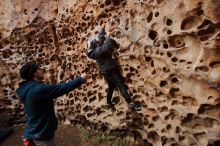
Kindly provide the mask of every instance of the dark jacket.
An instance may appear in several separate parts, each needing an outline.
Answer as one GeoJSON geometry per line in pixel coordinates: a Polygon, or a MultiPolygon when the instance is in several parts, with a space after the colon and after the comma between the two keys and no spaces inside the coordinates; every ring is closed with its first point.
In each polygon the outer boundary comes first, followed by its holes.
{"type": "Polygon", "coordinates": [[[24,132],[24,137],[29,139],[38,140],[49,140],[53,138],[58,123],[56,118],[55,115],[53,99],[54,99],[65,94],[78,87],[86,81],[82,78],[80,77],[78,78],[70,81],[66,83],[56,84],[47,84],[37,81],[33,80],[28,82],[23,82],[20,86],[16,91],[17,94],[24,105],[24,110],[27,115],[27,126],[24,132]]]}
{"type": "Polygon", "coordinates": [[[97,45],[96,42],[92,41],[92,43],[90,47],[87,52],[87,55],[88,57],[93,59],[96,60],[102,73],[106,73],[110,70],[117,68],[118,68],[118,66],[114,59],[113,60],[112,55],[113,51],[119,47],[117,43],[114,39],[110,38],[107,38],[104,44],[100,46],[97,45]]]}

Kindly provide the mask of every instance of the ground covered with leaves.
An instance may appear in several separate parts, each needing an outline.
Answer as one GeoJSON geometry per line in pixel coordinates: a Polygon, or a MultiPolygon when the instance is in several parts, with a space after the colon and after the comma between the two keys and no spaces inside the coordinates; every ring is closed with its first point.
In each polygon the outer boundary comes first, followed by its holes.
{"type": "MultiPolygon", "coordinates": [[[[113,136],[101,133],[98,133],[91,130],[86,129],[83,127],[79,125],[74,126],[66,125],[60,125],[57,130],[56,132],[55,141],[57,146],[143,146],[143,144],[136,142],[132,142],[132,143],[125,139],[120,138],[113,136]]],[[[22,139],[23,127],[14,127],[13,129],[13,133],[8,137],[1,143],[0,144],[2,146],[22,146],[22,139]]]]}

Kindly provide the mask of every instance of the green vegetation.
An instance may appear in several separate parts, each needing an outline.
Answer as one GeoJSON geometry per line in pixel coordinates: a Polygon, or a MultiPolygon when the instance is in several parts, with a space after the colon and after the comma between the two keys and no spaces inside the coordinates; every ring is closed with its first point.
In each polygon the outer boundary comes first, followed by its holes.
{"type": "Polygon", "coordinates": [[[86,129],[80,125],[76,125],[76,128],[83,133],[83,138],[85,141],[90,140],[94,141],[93,142],[98,144],[103,143],[107,143],[108,145],[109,146],[126,146],[126,141],[123,139],[118,139],[117,137],[109,135],[96,132],[95,132],[91,130],[86,129]]]}

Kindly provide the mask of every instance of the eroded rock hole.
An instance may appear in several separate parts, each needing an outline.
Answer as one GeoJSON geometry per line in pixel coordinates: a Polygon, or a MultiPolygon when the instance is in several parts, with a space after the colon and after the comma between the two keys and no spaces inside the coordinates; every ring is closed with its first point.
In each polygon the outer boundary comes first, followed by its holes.
{"type": "Polygon", "coordinates": [[[111,0],[106,0],[105,3],[105,5],[111,5],[111,0]]]}
{"type": "Polygon", "coordinates": [[[89,99],[89,103],[90,103],[96,100],[96,96],[93,97],[89,99]]]}
{"type": "Polygon", "coordinates": [[[149,62],[150,61],[153,59],[149,56],[145,56],[145,61],[149,62]]]}
{"type": "Polygon", "coordinates": [[[176,92],[180,91],[179,90],[179,88],[176,88],[172,87],[169,92],[169,95],[172,97],[174,97],[176,92]]]}
{"type": "Polygon", "coordinates": [[[121,1],[122,0],[112,0],[113,5],[115,6],[119,6],[121,1]]]}
{"type": "Polygon", "coordinates": [[[205,140],[209,139],[208,138],[205,132],[201,132],[199,133],[194,133],[193,135],[196,139],[196,140],[201,142],[201,141],[205,140]]]}
{"type": "Polygon", "coordinates": [[[180,59],[179,62],[182,63],[186,62],[186,60],[180,59]]]}
{"type": "Polygon", "coordinates": [[[84,112],[87,112],[93,109],[91,107],[87,105],[87,107],[86,105],[83,109],[84,112]]]}
{"type": "Polygon", "coordinates": [[[96,114],[99,115],[105,111],[101,110],[101,108],[97,108],[95,111],[96,114]]]}
{"type": "Polygon", "coordinates": [[[168,107],[164,106],[160,107],[158,107],[158,110],[161,112],[167,112],[168,111],[168,107]]]}
{"type": "Polygon", "coordinates": [[[179,141],[183,141],[187,138],[184,136],[179,135],[179,139],[178,137],[179,141]]]}
{"type": "Polygon", "coordinates": [[[220,140],[217,140],[213,142],[211,142],[206,146],[220,146],[220,140]]]}
{"type": "Polygon", "coordinates": [[[166,73],[170,72],[170,69],[166,67],[163,67],[163,71],[166,73]]]}
{"type": "MultiPolygon", "coordinates": [[[[14,53],[10,50],[8,49],[2,51],[3,58],[8,58],[14,53]]],[[[29,56],[31,56],[30,54],[29,56]]]]}
{"type": "Polygon", "coordinates": [[[198,66],[200,67],[196,67],[195,70],[196,72],[200,71],[204,72],[208,72],[209,70],[210,69],[206,66],[198,66]]]}
{"type": "Polygon", "coordinates": [[[171,146],[182,146],[177,143],[172,143],[171,146]]]}
{"type": "Polygon", "coordinates": [[[157,32],[153,30],[150,30],[149,35],[148,33],[148,37],[152,40],[155,40],[157,37],[157,32]]]}
{"type": "MultiPolygon", "coordinates": [[[[177,119],[179,118],[179,114],[177,110],[174,109],[173,108],[167,116],[165,116],[165,120],[169,120],[170,118],[170,120],[177,119]]],[[[169,130],[168,128],[167,130],[169,130]]]]}
{"type": "Polygon", "coordinates": [[[167,81],[161,81],[160,83],[160,87],[163,87],[167,85],[167,81]]]}
{"type": "Polygon", "coordinates": [[[169,47],[169,45],[168,44],[164,42],[163,44],[163,48],[168,49],[169,47]]]}
{"type": "Polygon", "coordinates": [[[175,131],[176,133],[180,133],[181,132],[181,128],[177,126],[175,131]]]}
{"type": "Polygon", "coordinates": [[[100,101],[105,98],[104,97],[102,94],[102,93],[99,92],[98,95],[99,102],[100,101]]]}
{"type": "Polygon", "coordinates": [[[154,146],[152,144],[147,141],[149,140],[144,139],[144,146],[154,146]]]}
{"type": "Polygon", "coordinates": [[[204,14],[204,11],[200,9],[198,10],[196,11],[198,12],[196,12],[198,16],[202,16],[200,15],[204,14]]]}
{"type": "MultiPolygon", "coordinates": [[[[206,112],[216,108],[216,107],[208,104],[202,104],[198,110],[198,114],[202,114],[206,113],[206,112]]],[[[217,108],[220,109],[220,104],[217,108]]]]}
{"type": "Polygon", "coordinates": [[[167,27],[168,26],[170,26],[174,23],[173,22],[172,20],[168,18],[166,22],[167,27]]]}
{"type": "Polygon", "coordinates": [[[178,35],[172,35],[174,36],[170,36],[168,39],[169,44],[173,47],[176,48],[184,47],[185,45],[184,38],[183,40],[182,36],[178,35]]]}
{"type": "Polygon", "coordinates": [[[190,16],[186,18],[182,21],[181,26],[181,30],[186,30],[190,29],[194,27],[198,24],[198,18],[194,16],[190,16]]]}
{"type": "Polygon", "coordinates": [[[216,67],[214,66],[219,66],[220,65],[220,61],[215,61],[213,62],[212,62],[208,65],[212,68],[216,67]]]}
{"type": "Polygon", "coordinates": [[[160,137],[156,131],[150,131],[148,134],[148,138],[154,141],[155,142],[160,140],[160,137]]]}
{"type": "Polygon", "coordinates": [[[199,29],[204,29],[210,26],[211,24],[212,26],[212,22],[209,20],[205,19],[201,25],[196,28],[199,29]]]}
{"type": "Polygon", "coordinates": [[[187,63],[188,65],[193,63],[189,61],[187,63]]]}
{"type": "Polygon", "coordinates": [[[179,81],[176,77],[173,77],[171,80],[172,83],[175,83],[179,81]]]}
{"type": "Polygon", "coordinates": [[[89,118],[95,115],[95,113],[88,113],[87,116],[89,118]]]}
{"type": "Polygon", "coordinates": [[[167,51],[167,55],[170,59],[172,57],[172,53],[168,52],[167,51]]]}
{"type": "Polygon", "coordinates": [[[159,12],[157,12],[159,11],[155,12],[155,17],[158,17],[159,16],[159,12]]]}
{"type": "Polygon", "coordinates": [[[147,22],[150,23],[152,20],[153,16],[153,12],[150,12],[150,13],[147,18],[147,22]]]}
{"type": "Polygon", "coordinates": [[[165,0],[157,0],[157,4],[159,4],[163,2],[165,0]]]}
{"type": "Polygon", "coordinates": [[[154,67],[154,61],[152,59],[151,63],[151,67],[154,67]]]}
{"type": "Polygon", "coordinates": [[[160,117],[159,116],[155,116],[151,119],[154,121],[155,121],[155,122],[160,120],[160,117]]]}
{"type": "Polygon", "coordinates": [[[102,13],[96,18],[99,20],[103,18],[108,18],[108,15],[107,14],[103,12],[104,13],[102,13]]]}
{"type": "Polygon", "coordinates": [[[172,58],[171,59],[172,62],[177,62],[179,60],[175,57],[174,57],[172,58]]]}
{"type": "Polygon", "coordinates": [[[157,74],[156,73],[156,70],[155,69],[150,73],[153,75],[157,74]]]}
{"type": "Polygon", "coordinates": [[[28,15],[27,9],[24,9],[24,14],[27,15],[28,15]]]}
{"type": "Polygon", "coordinates": [[[187,124],[188,123],[192,122],[194,120],[195,116],[194,114],[190,113],[188,113],[187,116],[182,118],[181,124],[182,126],[187,124]]]}
{"type": "Polygon", "coordinates": [[[100,8],[104,8],[105,5],[104,4],[100,4],[100,8]]]}
{"type": "Polygon", "coordinates": [[[206,29],[202,29],[198,31],[197,35],[205,38],[201,39],[204,41],[208,39],[210,37],[206,35],[209,35],[215,32],[215,27],[212,25],[211,25],[206,29]]]}
{"type": "Polygon", "coordinates": [[[167,34],[170,35],[172,34],[172,31],[171,30],[167,30],[167,34]]]}
{"type": "Polygon", "coordinates": [[[198,106],[198,104],[197,100],[189,96],[185,96],[181,97],[183,98],[183,103],[182,101],[183,105],[190,106],[198,106]]]}
{"type": "Polygon", "coordinates": [[[168,130],[172,129],[172,127],[169,123],[166,127],[167,131],[168,130]]]}
{"type": "MultiPolygon", "coordinates": [[[[167,137],[166,136],[162,136],[161,139],[162,146],[163,144],[164,146],[167,142],[167,137]]],[[[165,129],[162,130],[165,132],[165,129]]]]}

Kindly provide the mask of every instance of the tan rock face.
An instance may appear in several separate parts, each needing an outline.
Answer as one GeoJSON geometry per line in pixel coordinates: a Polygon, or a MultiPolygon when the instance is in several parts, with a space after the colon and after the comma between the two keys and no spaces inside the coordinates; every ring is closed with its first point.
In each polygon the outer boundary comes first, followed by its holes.
{"type": "Polygon", "coordinates": [[[110,0],[100,1],[96,0],[80,1],[69,0],[49,1],[42,0],[36,1],[32,0],[26,1],[9,1],[3,0],[0,5],[0,81],[0,89],[1,111],[11,116],[6,122],[10,125],[24,124],[25,118],[22,106],[15,94],[15,90],[20,80],[18,73],[22,64],[28,61],[35,60],[46,68],[45,81],[56,83],[75,77],[84,71],[88,71],[92,76],[86,85],[56,100],[56,108],[58,119],[62,122],[80,123],[100,131],[107,132],[122,136],[129,136],[142,137],[156,146],[182,145],[187,146],[205,146],[220,139],[220,92],[219,88],[220,76],[220,5],[218,0],[121,0],[110,0]],[[138,113],[128,110],[124,100],[118,91],[114,92],[113,100],[117,103],[115,112],[105,108],[107,85],[96,67],[95,62],[87,58],[85,52],[87,39],[96,34],[105,22],[106,30],[110,32],[111,36],[119,42],[120,48],[116,51],[115,56],[121,66],[122,72],[134,101],[141,104],[143,109],[138,113]]]}

